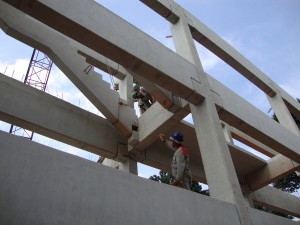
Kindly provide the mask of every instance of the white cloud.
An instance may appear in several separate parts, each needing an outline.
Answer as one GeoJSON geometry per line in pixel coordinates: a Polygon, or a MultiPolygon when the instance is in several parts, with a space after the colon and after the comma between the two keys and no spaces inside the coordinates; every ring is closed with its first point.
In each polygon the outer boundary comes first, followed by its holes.
{"type": "Polygon", "coordinates": [[[205,48],[201,46],[198,44],[196,44],[196,46],[204,71],[208,72],[218,65],[218,63],[222,62],[222,60],[220,59],[214,54],[205,48]]]}
{"type": "Polygon", "coordinates": [[[300,84],[300,80],[298,79],[291,80],[291,79],[279,85],[282,88],[289,94],[294,98],[300,98],[300,88],[299,90],[300,84]]]}
{"type": "Polygon", "coordinates": [[[13,63],[5,62],[0,62],[0,72],[8,76],[18,80],[21,81],[21,80],[23,81],[25,77],[28,68],[29,62],[29,60],[27,59],[16,59],[13,63]]]}

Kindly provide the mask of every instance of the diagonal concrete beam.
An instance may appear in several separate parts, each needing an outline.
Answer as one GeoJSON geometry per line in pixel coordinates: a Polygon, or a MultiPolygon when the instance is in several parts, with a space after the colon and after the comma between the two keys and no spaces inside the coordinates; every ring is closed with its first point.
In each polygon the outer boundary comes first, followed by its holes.
{"type": "Polygon", "coordinates": [[[263,167],[244,177],[250,191],[254,191],[259,189],[273,182],[294,172],[299,169],[300,169],[300,165],[299,164],[294,162],[286,157],[279,154],[279,155],[274,156],[272,159],[268,160],[268,164],[263,167]]]}
{"type": "Polygon", "coordinates": [[[76,86],[98,109],[115,127],[117,127],[121,134],[127,137],[131,135],[131,125],[135,118],[135,113],[133,109],[124,105],[120,105],[120,98],[119,94],[111,89],[108,83],[101,79],[101,75],[92,70],[88,74],[84,71],[90,64],[85,63],[83,57],[77,54],[78,49],[83,49],[87,51],[87,48],[50,29],[37,21],[27,16],[23,13],[0,1],[0,15],[1,27],[7,34],[28,44],[46,53],[76,86]]]}
{"type": "Polygon", "coordinates": [[[129,74],[135,78],[141,85],[145,87],[148,92],[153,96],[155,100],[159,102],[164,108],[172,110],[172,106],[174,106],[174,101],[172,98],[172,93],[163,89],[134,72],[132,71],[127,70],[122,66],[121,66],[117,63],[95,52],[89,51],[89,55],[88,53],[82,51],[78,51],[79,54],[86,58],[86,62],[90,63],[92,65],[108,73],[111,71],[112,74],[119,79],[123,79],[127,74],[129,74]]]}
{"type": "Polygon", "coordinates": [[[258,190],[251,194],[251,197],[254,203],[254,205],[267,208],[287,215],[291,215],[299,218],[300,216],[300,201],[299,197],[290,194],[269,186],[258,190]]]}
{"type": "Polygon", "coordinates": [[[94,1],[68,0],[60,0],[24,1],[6,0],[4,1],[13,6],[45,24],[116,62],[120,63],[123,67],[139,74],[143,74],[145,78],[159,85],[192,103],[196,105],[203,101],[206,95],[198,78],[198,73],[195,66],[157,41],[147,35],[138,29],[109,11],[94,1]],[[107,24],[108,20],[114,27],[107,24]],[[79,13],[84,9],[86,13],[79,13]]]}
{"type": "Polygon", "coordinates": [[[264,144],[272,149],[276,149],[277,152],[299,163],[300,163],[300,138],[296,135],[278,123],[261,111],[252,105],[232,91],[227,88],[211,76],[208,76],[210,86],[211,90],[221,95],[222,107],[216,106],[220,108],[219,113],[220,119],[225,122],[250,136],[251,137],[264,144]]]}
{"type": "Polygon", "coordinates": [[[229,129],[231,133],[232,138],[233,138],[256,150],[269,157],[272,157],[278,154],[276,151],[263,144],[241,131],[231,126],[229,126],[229,129]]]}
{"type": "Polygon", "coordinates": [[[119,143],[126,143],[127,140],[121,137],[116,129],[105,119],[68,103],[34,88],[1,74],[0,75],[0,120],[13,124],[62,142],[108,158],[113,158],[117,155],[119,143]]]}
{"type": "Polygon", "coordinates": [[[137,142],[133,147],[138,150],[141,151],[145,149],[150,146],[153,142],[157,140],[159,133],[164,133],[172,127],[179,123],[181,120],[189,114],[188,103],[185,108],[180,106],[179,110],[175,113],[172,113],[164,109],[159,103],[155,103],[143,114],[138,119],[139,130],[138,134],[138,138],[137,142]]]}
{"type": "Polygon", "coordinates": [[[193,38],[198,42],[204,46],[215,54],[229,65],[242,74],[246,78],[258,87],[263,91],[270,96],[274,96],[276,93],[270,84],[270,79],[261,71],[248,60],[214,32],[207,27],[191,14],[180,6],[174,1],[168,0],[140,0],[145,4],[162,16],[170,22],[174,24],[179,20],[179,10],[184,10],[184,13],[188,19],[188,21],[193,38]]]}

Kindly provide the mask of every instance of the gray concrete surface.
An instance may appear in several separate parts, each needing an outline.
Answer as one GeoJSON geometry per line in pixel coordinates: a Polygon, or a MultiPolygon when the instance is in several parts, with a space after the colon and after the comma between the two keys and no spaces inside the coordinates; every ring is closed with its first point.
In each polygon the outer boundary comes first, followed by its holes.
{"type": "MultiPolygon", "coordinates": [[[[15,224],[29,225],[52,224],[125,224],[138,225],[185,224],[187,220],[191,224],[203,224],[236,225],[240,224],[234,205],[184,190],[145,179],[123,172],[65,153],[56,150],[10,134],[0,132],[0,178],[1,182],[0,189],[0,225],[15,224]]],[[[255,210],[250,210],[253,225],[268,225],[279,224],[284,225],[295,224],[292,221],[255,210]]]]}

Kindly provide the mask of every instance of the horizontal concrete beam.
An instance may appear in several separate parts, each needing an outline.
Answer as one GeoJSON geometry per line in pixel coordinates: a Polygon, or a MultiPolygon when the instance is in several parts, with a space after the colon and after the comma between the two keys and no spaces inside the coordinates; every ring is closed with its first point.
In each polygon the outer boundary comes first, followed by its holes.
{"type": "Polygon", "coordinates": [[[296,163],[284,156],[279,154],[275,156],[271,159],[267,161],[267,165],[251,173],[244,177],[250,191],[255,191],[273,182],[290,174],[294,172],[300,168],[300,164],[296,163]]]}
{"type": "Polygon", "coordinates": [[[268,187],[263,188],[251,194],[251,197],[255,205],[267,208],[287,215],[291,215],[300,218],[300,201],[299,197],[297,197],[288,193],[282,191],[268,186],[268,187]]]}
{"type": "Polygon", "coordinates": [[[103,156],[110,158],[114,158],[117,154],[119,143],[126,143],[126,140],[119,135],[117,130],[105,119],[68,103],[34,88],[1,74],[0,75],[0,120],[7,122],[43,135],[62,142],[94,153],[103,156]]]}
{"type": "Polygon", "coordinates": [[[198,72],[195,66],[154,39],[150,37],[124,20],[115,15],[94,1],[87,1],[75,0],[71,1],[67,0],[60,1],[46,0],[31,2],[23,2],[20,4],[13,0],[4,1],[45,24],[88,47],[122,65],[123,67],[139,74],[143,74],[144,78],[164,87],[167,90],[179,96],[196,105],[203,101],[206,95],[201,88],[201,82],[198,77],[198,72]],[[84,8],[86,13],[79,13],[84,8]],[[108,26],[107,21],[114,25],[108,26]],[[64,26],[60,25],[64,22],[64,26]]]}
{"type": "Polygon", "coordinates": [[[119,132],[123,135],[127,137],[131,135],[131,125],[136,117],[133,109],[124,105],[120,106],[120,98],[119,94],[111,89],[109,83],[101,79],[101,75],[92,70],[88,73],[84,71],[90,64],[85,63],[83,57],[77,54],[77,51],[81,49],[93,54],[91,50],[60,34],[50,28],[27,16],[23,13],[0,1],[0,20],[2,21],[1,28],[9,35],[42,51],[50,57],[54,62],[76,86],[95,106],[114,126],[118,128],[119,132]]]}

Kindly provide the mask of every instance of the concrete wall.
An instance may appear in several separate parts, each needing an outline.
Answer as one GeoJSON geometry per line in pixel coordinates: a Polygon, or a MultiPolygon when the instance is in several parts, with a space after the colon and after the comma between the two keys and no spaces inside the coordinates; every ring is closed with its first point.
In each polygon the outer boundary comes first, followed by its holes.
{"type": "MultiPolygon", "coordinates": [[[[131,224],[173,224],[198,224],[221,224],[236,225],[240,224],[236,209],[234,205],[178,188],[172,187],[142,178],[101,165],[30,141],[23,138],[0,132],[0,200],[0,225],[15,224],[31,225],[38,224],[131,224]]],[[[271,215],[250,210],[253,224],[294,224],[294,222],[271,215]]]]}

